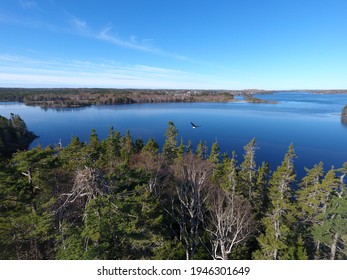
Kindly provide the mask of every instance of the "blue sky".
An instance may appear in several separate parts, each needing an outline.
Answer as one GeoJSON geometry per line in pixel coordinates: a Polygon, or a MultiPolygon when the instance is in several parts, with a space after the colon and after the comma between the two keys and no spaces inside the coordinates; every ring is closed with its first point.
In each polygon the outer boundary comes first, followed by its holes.
{"type": "Polygon", "coordinates": [[[0,87],[102,87],[125,88],[184,88],[207,89],[347,89],[347,0],[157,0],[0,0],[0,87]]]}

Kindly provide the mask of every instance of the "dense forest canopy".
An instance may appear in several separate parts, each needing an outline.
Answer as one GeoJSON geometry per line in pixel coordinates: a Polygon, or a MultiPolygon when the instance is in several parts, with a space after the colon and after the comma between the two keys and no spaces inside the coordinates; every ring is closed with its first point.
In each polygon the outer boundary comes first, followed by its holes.
{"type": "MultiPolygon", "coordinates": [[[[294,259],[347,259],[347,193],[346,186],[347,162],[342,166],[325,172],[322,161],[306,171],[306,176],[298,181],[295,172],[295,148],[291,144],[280,165],[274,169],[265,162],[258,166],[255,161],[257,146],[256,138],[245,144],[243,155],[226,155],[221,153],[217,141],[209,148],[202,140],[194,150],[191,143],[179,142],[177,127],[169,121],[162,152],[154,139],[150,138],[146,143],[140,139],[133,139],[129,131],[124,135],[110,127],[108,138],[100,141],[95,130],[91,130],[89,143],[83,143],[75,136],[67,147],[36,147],[30,150],[20,148],[12,155],[0,158],[0,259],[267,259],[271,260],[294,259]]],[[[2,146],[11,148],[6,141],[2,146]]],[[[2,120],[7,127],[8,121],[2,120]]]]}

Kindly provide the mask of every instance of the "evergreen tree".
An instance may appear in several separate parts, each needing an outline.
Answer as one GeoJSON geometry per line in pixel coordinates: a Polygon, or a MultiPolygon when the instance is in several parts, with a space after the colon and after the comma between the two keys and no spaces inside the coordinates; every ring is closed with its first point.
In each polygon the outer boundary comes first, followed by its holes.
{"type": "Polygon", "coordinates": [[[187,154],[192,153],[193,153],[193,147],[192,142],[193,141],[189,140],[187,145],[186,148],[186,152],[187,154]]]}
{"type": "Polygon", "coordinates": [[[336,255],[337,246],[341,238],[346,232],[347,228],[346,219],[346,199],[344,186],[339,189],[339,181],[333,168],[328,171],[326,175],[322,181],[321,186],[318,192],[318,199],[319,205],[313,219],[311,227],[313,237],[315,244],[315,258],[326,258],[335,259],[336,255]],[[330,252],[325,249],[330,248],[330,252]]]}
{"type": "Polygon", "coordinates": [[[185,144],[184,146],[183,138],[181,138],[181,140],[180,144],[177,149],[177,158],[179,159],[183,158],[185,151],[185,144]]]}
{"type": "Polygon", "coordinates": [[[286,258],[289,249],[290,231],[293,207],[292,202],[292,185],[295,180],[295,174],[293,162],[295,155],[293,145],[290,145],[282,163],[273,174],[270,181],[269,195],[270,205],[269,209],[265,216],[261,221],[264,231],[258,238],[260,249],[255,252],[253,256],[256,259],[272,259],[274,260],[286,258]]]}
{"type": "Polygon", "coordinates": [[[231,158],[227,157],[224,158],[221,177],[220,175],[221,180],[220,184],[223,189],[226,189],[231,191],[232,195],[236,195],[236,194],[240,195],[241,193],[239,181],[239,172],[237,164],[236,155],[236,154],[233,150],[231,158]]]}
{"type": "Polygon", "coordinates": [[[165,142],[163,146],[163,152],[164,156],[167,160],[171,161],[177,157],[177,144],[178,130],[172,121],[169,121],[168,123],[168,127],[166,131],[166,138],[165,142]]]}
{"type": "Polygon", "coordinates": [[[196,156],[200,158],[201,159],[206,159],[207,157],[207,153],[208,149],[206,144],[206,140],[205,142],[200,141],[198,145],[197,144],[196,152],[196,156]]]}
{"type": "Polygon", "coordinates": [[[346,249],[347,245],[347,198],[346,191],[339,195],[335,194],[329,202],[326,211],[318,216],[320,223],[314,224],[313,227],[313,236],[317,243],[321,244],[320,248],[319,256],[325,258],[332,259],[330,260],[339,259],[347,259],[346,249]],[[324,252],[326,255],[325,257],[324,252]]]}
{"type": "Polygon", "coordinates": [[[99,158],[101,150],[101,144],[99,140],[98,136],[95,129],[92,129],[90,134],[89,137],[89,142],[87,146],[85,148],[86,155],[88,162],[87,164],[91,166],[93,166],[95,163],[99,158]]]}
{"type": "Polygon", "coordinates": [[[148,141],[144,147],[143,146],[143,151],[150,153],[152,155],[157,155],[159,152],[159,146],[157,142],[151,137],[150,137],[148,141]]]}
{"type": "Polygon", "coordinates": [[[270,167],[269,163],[262,162],[262,165],[259,167],[257,172],[256,187],[258,191],[253,193],[253,204],[254,210],[259,221],[262,218],[267,211],[269,206],[269,189],[270,171],[270,167]]]}
{"type": "Polygon", "coordinates": [[[244,196],[249,198],[251,200],[249,201],[254,201],[252,196],[258,196],[259,192],[260,191],[255,189],[256,185],[257,173],[257,169],[255,159],[255,152],[257,148],[255,138],[253,138],[244,148],[245,153],[244,154],[244,159],[242,163],[241,162],[240,178],[242,183],[243,193],[244,196]],[[258,194],[253,194],[257,192],[258,194]]]}
{"type": "Polygon", "coordinates": [[[211,163],[215,164],[219,163],[221,155],[219,145],[217,141],[216,141],[212,144],[211,151],[209,157],[210,158],[208,158],[211,163]]]}
{"type": "Polygon", "coordinates": [[[44,259],[51,258],[54,253],[54,242],[55,238],[54,225],[54,215],[52,209],[53,204],[55,200],[56,186],[51,184],[52,171],[57,166],[57,162],[54,150],[50,146],[44,149],[38,147],[28,151],[16,153],[11,160],[9,168],[14,175],[11,184],[3,186],[6,190],[7,198],[11,198],[12,202],[10,208],[6,211],[8,216],[5,219],[12,225],[8,234],[11,241],[8,245],[12,246],[15,254],[9,258],[28,259],[44,259]],[[14,207],[18,208],[16,212],[7,211],[14,207]]]}
{"type": "Polygon", "coordinates": [[[136,139],[136,140],[134,144],[134,151],[135,153],[139,153],[141,151],[144,146],[144,141],[140,138],[136,139]]]}
{"type": "Polygon", "coordinates": [[[62,149],[58,154],[59,160],[61,161],[64,171],[73,171],[88,164],[89,160],[88,153],[84,143],[80,142],[80,139],[77,137],[72,137],[70,144],[62,149]]]}
{"type": "Polygon", "coordinates": [[[324,212],[326,207],[327,201],[332,190],[326,183],[322,184],[324,174],[323,163],[321,162],[315,165],[312,169],[305,168],[307,174],[301,181],[299,185],[299,189],[296,193],[296,201],[297,209],[296,214],[300,222],[299,229],[303,233],[304,242],[307,244],[308,252],[311,258],[315,258],[315,249],[318,245],[313,240],[311,231],[313,224],[317,223],[317,217],[320,213],[324,212]]]}
{"type": "Polygon", "coordinates": [[[102,141],[103,149],[103,153],[105,153],[109,159],[116,158],[120,156],[121,142],[121,135],[119,131],[115,131],[112,126],[109,130],[108,137],[102,141]]]}
{"type": "Polygon", "coordinates": [[[112,126],[109,131],[108,137],[102,141],[101,145],[102,147],[102,157],[99,158],[98,166],[100,166],[104,168],[106,174],[110,174],[115,171],[115,170],[118,166],[120,164],[121,146],[121,135],[119,131],[114,131],[112,126]]]}
{"type": "Polygon", "coordinates": [[[133,139],[131,135],[129,130],[127,130],[125,137],[121,138],[121,148],[120,153],[122,160],[123,158],[124,163],[127,163],[135,151],[135,147],[133,141],[133,139]]]}

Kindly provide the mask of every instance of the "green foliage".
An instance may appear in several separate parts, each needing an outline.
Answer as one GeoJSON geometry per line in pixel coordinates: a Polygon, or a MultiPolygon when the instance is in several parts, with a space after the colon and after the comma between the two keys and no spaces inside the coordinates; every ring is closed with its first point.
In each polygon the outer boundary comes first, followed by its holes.
{"type": "Polygon", "coordinates": [[[132,136],[131,135],[129,129],[126,133],[125,137],[121,138],[121,146],[120,155],[122,159],[126,162],[128,162],[128,161],[135,150],[135,147],[132,136]]]}
{"type": "Polygon", "coordinates": [[[269,200],[269,190],[270,170],[270,166],[268,163],[262,162],[262,164],[258,169],[257,173],[257,177],[255,186],[257,191],[253,193],[252,198],[253,196],[253,200],[252,204],[253,204],[256,215],[259,220],[262,218],[267,211],[269,206],[270,201],[269,200]]]}
{"type": "MultiPolygon", "coordinates": [[[[335,189],[327,203],[324,211],[320,213],[317,217],[318,223],[313,224],[312,231],[313,236],[316,242],[323,244],[328,250],[326,258],[333,259],[347,259],[346,251],[347,219],[347,197],[346,188],[343,186],[342,190],[335,189]]],[[[324,247],[322,247],[320,252],[316,252],[317,256],[324,257],[324,247]]]]}
{"type": "Polygon", "coordinates": [[[220,181],[219,184],[222,188],[233,191],[232,192],[232,193],[237,194],[241,194],[240,186],[239,181],[239,172],[236,159],[236,155],[234,151],[231,158],[225,157],[227,158],[224,158],[223,164],[219,174],[220,181]]]}
{"type": "Polygon", "coordinates": [[[178,130],[174,124],[173,122],[169,121],[168,123],[168,127],[166,131],[166,138],[165,142],[163,146],[163,153],[166,159],[167,159],[170,161],[171,161],[177,157],[177,144],[178,130]]]}
{"type": "Polygon", "coordinates": [[[210,154],[208,159],[210,159],[208,160],[214,164],[218,164],[220,161],[221,154],[220,151],[219,145],[217,141],[215,141],[212,145],[210,154]]]}
{"type": "Polygon", "coordinates": [[[142,150],[148,152],[153,155],[155,155],[159,153],[159,146],[157,142],[151,137],[150,138],[146,144],[143,148],[142,150]]]}
{"type": "Polygon", "coordinates": [[[10,157],[12,154],[18,150],[26,150],[34,139],[38,137],[32,133],[33,132],[28,131],[25,123],[18,115],[11,114],[10,119],[8,119],[0,115],[0,156],[6,157],[10,157]]]}
{"type": "Polygon", "coordinates": [[[255,189],[257,176],[257,169],[255,159],[256,150],[257,148],[256,144],[256,140],[254,137],[244,148],[244,159],[242,163],[241,164],[240,176],[242,187],[242,191],[244,196],[248,196],[251,201],[253,201],[253,196],[257,196],[257,191],[259,191],[255,189]]]}
{"type": "Polygon", "coordinates": [[[206,144],[206,141],[202,142],[203,141],[200,141],[197,146],[196,151],[196,153],[195,153],[198,157],[202,159],[206,159],[208,154],[208,152],[207,154],[208,148],[206,144]]]}
{"type": "Polygon", "coordinates": [[[267,259],[282,259],[286,257],[290,249],[289,245],[291,224],[293,221],[292,213],[294,208],[292,202],[292,185],[295,179],[293,160],[295,156],[293,145],[290,145],[282,163],[273,174],[270,180],[269,195],[269,208],[265,216],[261,221],[262,226],[265,230],[258,238],[260,249],[253,254],[256,259],[262,258],[267,259]]]}
{"type": "MultiPolygon", "coordinates": [[[[77,136],[65,147],[38,147],[25,151],[16,150],[8,154],[8,158],[0,157],[0,259],[187,259],[207,259],[212,258],[214,236],[212,232],[212,213],[224,213],[228,205],[233,205],[235,200],[224,200],[220,208],[221,212],[215,212],[217,203],[216,188],[243,202],[231,210],[236,210],[247,204],[253,233],[225,255],[230,259],[347,259],[347,195],[346,186],[347,162],[340,168],[324,172],[323,162],[306,171],[306,176],[297,184],[294,169],[295,149],[290,145],[280,166],[273,173],[266,161],[256,167],[255,160],[257,147],[255,139],[246,145],[241,163],[237,161],[237,156],[234,151],[230,157],[221,155],[217,141],[213,144],[208,155],[206,142],[201,141],[194,152],[190,141],[177,143],[178,131],[173,122],[169,122],[166,134],[166,140],[161,154],[158,143],[151,137],[145,144],[141,139],[133,139],[129,131],[123,136],[111,127],[108,137],[100,141],[95,130],[91,131],[89,143],[81,143],[77,136]]],[[[13,131],[21,135],[25,134],[26,126],[20,118],[13,115],[10,120],[0,117],[1,130],[0,145],[4,145],[13,131]]]]}

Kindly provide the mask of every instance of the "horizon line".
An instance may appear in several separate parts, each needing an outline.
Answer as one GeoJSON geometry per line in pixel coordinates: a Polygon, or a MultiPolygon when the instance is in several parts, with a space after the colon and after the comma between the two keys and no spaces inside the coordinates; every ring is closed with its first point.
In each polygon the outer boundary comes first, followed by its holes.
{"type": "Polygon", "coordinates": [[[80,86],[52,86],[48,87],[46,86],[42,87],[38,86],[39,87],[27,86],[29,87],[23,86],[0,86],[0,89],[33,89],[31,90],[38,89],[94,89],[102,89],[125,90],[169,90],[173,91],[178,90],[189,90],[212,91],[255,91],[272,92],[287,91],[285,92],[298,91],[347,91],[347,87],[346,89],[331,88],[327,89],[313,88],[308,88],[304,89],[302,88],[294,89],[296,88],[288,89],[271,89],[251,88],[235,89],[217,88],[213,89],[201,88],[148,88],[137,87],[139,88],[127,87],[102,87],[84,86],[78,87],[80,86]]]}

